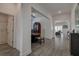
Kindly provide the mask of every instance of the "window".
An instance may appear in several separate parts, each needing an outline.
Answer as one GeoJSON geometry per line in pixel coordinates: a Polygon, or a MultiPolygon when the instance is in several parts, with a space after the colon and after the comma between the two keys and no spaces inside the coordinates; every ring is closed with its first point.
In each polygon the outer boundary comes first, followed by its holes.
{"type": "Polygon", "coordinates": [[[62,31],[62,26],[55,26],[55,32],[62,31]]]}

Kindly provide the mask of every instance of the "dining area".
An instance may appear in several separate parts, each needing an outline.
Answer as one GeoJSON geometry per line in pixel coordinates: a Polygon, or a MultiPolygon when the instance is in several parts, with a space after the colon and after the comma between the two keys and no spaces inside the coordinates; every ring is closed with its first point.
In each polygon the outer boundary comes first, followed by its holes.
{"type": "Polygon", "coordinates": [[[44,43],[44,39],[45,38],[41,37],[41,24],[39,22],[35,22],[33,26],[33,28],[31,34],[31,42],[34,43],[40,43],[41,44],[43,40],[44,43]]]}

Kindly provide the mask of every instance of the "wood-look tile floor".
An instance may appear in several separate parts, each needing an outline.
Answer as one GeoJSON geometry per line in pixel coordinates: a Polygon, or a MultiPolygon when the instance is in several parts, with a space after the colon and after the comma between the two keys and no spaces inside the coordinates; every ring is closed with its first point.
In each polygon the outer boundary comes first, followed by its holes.
{"type": "Polygon", "coordinates": [[[62,48],[59,41],[59,45],[58,43],[59,46],[56,46],[55,44],[55,40],[54,39],[48,40],[50,39],[46,39],[45,41],[46,42],[40,45],[39,43],[33,43],[32,46],[32,54],[31,52],[30,56],[70,56],[70,48],[69,50],[70,46],[70,43],[68,39],[67,40],[63,40],[62,48]]]}
{"type": "Polygon", "coordinates": [[[0,56],[19,56],[19,51],[14,48],[11,47],[7,44],[0,44],[0,56]]]}

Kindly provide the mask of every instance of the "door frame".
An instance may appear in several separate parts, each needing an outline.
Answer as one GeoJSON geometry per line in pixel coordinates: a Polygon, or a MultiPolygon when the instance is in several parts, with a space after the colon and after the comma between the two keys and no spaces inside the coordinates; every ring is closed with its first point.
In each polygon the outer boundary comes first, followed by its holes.
{"type": "MultiPolygon", "coordinates": [[[[8,15],[8,19],[9,19],[9,17],[12,17],[12,19],[11,19],[13,23],[12,23],[12,41],[10,41],[10,42],[12,45],[11,45],[8,43],[11,47],[15,48],[15,45],[14,45],[15,44],[15,40],[14,40],[14,16],[13,15],[8,15]]],[[[8,28],[7,28],[7,31],[8,31],[8,28]]],[[[9,34],[8,35],[9,35],[9,34]]],[[[9,36],[8,36],[9,37],[9,36]]],[[[9,39],[9,38],[8,39],[9,39]]]]}

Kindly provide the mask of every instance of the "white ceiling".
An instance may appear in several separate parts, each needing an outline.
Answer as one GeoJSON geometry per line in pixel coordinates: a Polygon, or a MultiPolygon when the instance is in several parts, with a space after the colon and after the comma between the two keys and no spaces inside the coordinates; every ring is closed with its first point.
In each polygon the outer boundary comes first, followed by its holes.
{"type": "Polygon", "coordinates": [[[60,11],[61,11],[62,15],[64,13],[70,13],[73,7],[74,3],[40,3],[38,4],[53,16],[56,15],[60,14],[57,12],[60,11]]]}

